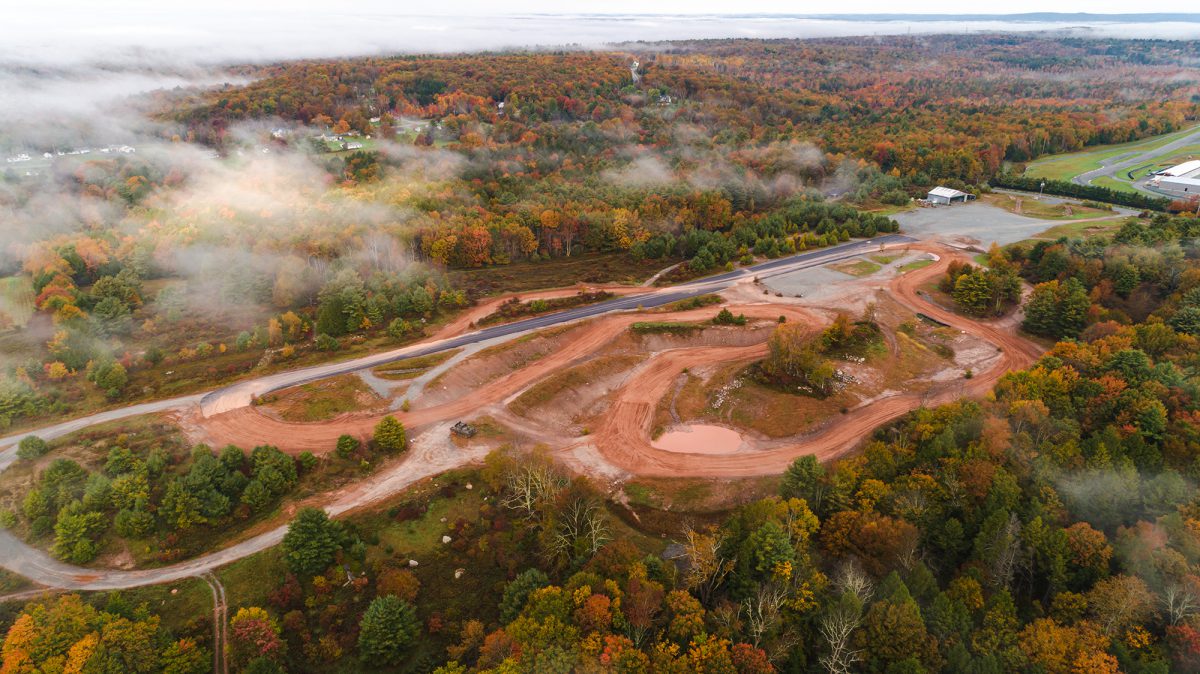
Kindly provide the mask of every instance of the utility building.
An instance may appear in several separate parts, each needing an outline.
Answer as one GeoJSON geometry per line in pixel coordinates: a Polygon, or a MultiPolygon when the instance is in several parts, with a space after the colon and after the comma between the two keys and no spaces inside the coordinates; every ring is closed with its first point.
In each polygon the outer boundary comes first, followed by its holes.
{"type": "Polygon", "coordinates": [[[973,200],[975,196],[971,194],[954,189],[942,186],[938,186],[930,190],[927,195],[927,201],[933,204],[943,204],[948,205],[957,202],[965,202],[969,200],[973,200]]]}
{"type": "Polygon", "coordinates": [[[1193,194],[1200,194],[1200,160],[1191,160],[1154,173],[1148,184],[1153,187],[1157,187],[1164,190],[1193,194]]]}

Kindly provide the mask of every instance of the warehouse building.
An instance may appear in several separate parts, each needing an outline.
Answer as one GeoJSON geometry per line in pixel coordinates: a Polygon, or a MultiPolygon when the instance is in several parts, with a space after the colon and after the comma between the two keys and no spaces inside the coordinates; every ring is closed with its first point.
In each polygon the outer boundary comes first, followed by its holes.
{"type": "Polygon", "coordinates": [[[1200,193],[1200,160],[1191,160],[1154,173],[1149,183],[1150,186],[1169,191],[1193,194],[1200,193]]]}
{"type": "Polygon", "coordinates": [[[929,190],[927,197],[927,201],[932,204],[952,204],[956,202],[964,202],[974,199],[974,195],[947,187],[939,186],[929,190]]]}

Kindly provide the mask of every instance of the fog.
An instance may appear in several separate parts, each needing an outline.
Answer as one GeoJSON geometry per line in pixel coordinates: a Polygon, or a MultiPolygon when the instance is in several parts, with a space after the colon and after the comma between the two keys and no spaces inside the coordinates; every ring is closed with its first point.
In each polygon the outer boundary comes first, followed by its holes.
{"type": "MultiPolygon", "coordinates": [[[[261,3],[209,2],[180,7],[134,0],[90,4],[52,1],[5,7],[5,37],[0,42],[0,145],[38,147],[66,142],[62,127],[81,130],[97,142],[125,142],[135,134],[121,114],[129,96],[149,90],[237,82],[222,66],[306,58],[408,53],[438,53],[515,48],[598,48],[627,42],[709,38],[758,38],[862,36],[908,33],[951,33],[1011,30],[1052,30],[1071,35],[1200,38],[1200,23],[1118,23],[1093,19],[1056,21],[824,19],[797,15],[641,14],[577,14],[441,15],[412,13],[401,4],[369,0],[342,4],[288,3],[265,8],[261,3]]],[[[497,6],[478,3],[485,13],[541,7],[535,3],[497,6]]],[[[762,11],[772,4],[740,6],[741,11],[762,11]]],[[[689,12],[706,11],[712,3],[691,4],[689,12]]],[[[621,11],[623,4],[600,6],[599,11],[621,11]]],[[[859,11],[890,9],[859,4],[859,11]]],[[[673,3],[670,10],[682,10],[686,5],[673,3]]],[[[421,9],[438,12],[439,5],[421,9]]]]}

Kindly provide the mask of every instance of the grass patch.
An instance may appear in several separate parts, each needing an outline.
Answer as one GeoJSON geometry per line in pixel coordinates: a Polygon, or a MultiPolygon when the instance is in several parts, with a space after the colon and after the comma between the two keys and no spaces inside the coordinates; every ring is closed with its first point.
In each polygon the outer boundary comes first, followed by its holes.
{"type": "Polygon", "coordinates": [[[1112,211],[1083,204],[1067,202],[1061,203],[1046,203],[1032,196],[1003,193],[995,193],[981,196],[983,202],[1012,213],[1036,219],[1059,220],[1089,219],[1114,215],[1112,211]]]}
{"type": "Polygon", "coordinates": [[[924,268],[934,263],[934,260],[930,259],[919,259],[906,263],[899,268],[901,272],[908,272],[924,268]]]}
{"type": "Polygon", "coordinates": [[[874,262],[864,259],[851,261],[830,265],[829,268],[855,277],[862,277],[870,275],[880,270],[881,266],[874,262]]]}
{"type": "Polygon", "coordinates": [[[870,256],[871,260],[881,265],[885,265],[890,264],[900,257],[899,255],[890,255],[879,254],[870,256]]]}
{"type": "Polygon", "coordinates": [[[1037,235],[1034,239],[1043,239],[1056,240],[1063,237],[1072,238],[1084,238],[1111,234],[1120,229],[1125,219],[1115,219],[1111,221],[1096,222],[1064,223],[1053,227],[1037,235]]]}
{"type": "Polygon", "coordinates": [[[672,312],[692,310],[723,303],[724,299],[720,295],[714,294],[705,294],[698,296],[673,302],[657,309],[653,311],[662,312],[672,312]]]}
{"type": "Polygon", "coordinates": [[[264,395],[257,400],[259,404],[273,411],[286,421],[305,422],[326,420],[348,412],[357,411],[375,406],[382,401],[357,375],[348,374],[308,383],[264,395]]]}
{"type": "Polygon", "coordinates": [[[0,329],[11,328],[23,328],[32,316],[34,312],[34,292],[29,279],[23,276],[0,277],[0,329]]]}
{"type": "Polygon", "coordinates": [[[231,618],[240,607],[269,605],[268,596],[284,578],[288,572],[281,547],[275,546],[263,551],[240,559],[218,570],[215,574],[226,588],[226,596],[229,606],[229,614],[231,618]]]}
{"type": "Polygon", "coordinates": [[[657,508],[661,506],[662,501],[658,494],[649,486],[634,482],[625,484],[623,489],[626,496],[631,504],[635,506],[647,508],[657,508]]]}
{"type": "Polygon", "coordinates": [[[1105,187],[1122,192],[1137,193],[1132,184],[1123,180],[1117,179],[1111,176],[1100,176],[1092,181],[1092,185],[1101,187],[1105,187]]]}
{"type": "Polygon", "coordinates": [[[385,379],[394,380],[405,380],[414,378],[451,358],[463,350],[460,348],[427,355],[404,359],[376,367],[372,371],[375,375],[385,379]]]}
{"type": "Polygon", "coordinates": [[[459,270],[448,273],[454,287],[464,289],[473,297],[509,292],[516,292],[568,286],[580,283],[640,283],[677,260],[670,259],[648,260],[636,260],[628,253],[605,253],[569,256],[536,262],[525,262],[467,270],[459,270]]]}
{"type": "Polygon", "coordinates": [[[605,291],[580,292],[575,295],[557,298],[537,299],[522,303],[519,298],[514,297],[501,304],[497,310],[478,321],[478,325],[483,326],[512,321],[524,318],[542,315],[550,312],[594,304],[616,297],[613,293],[605,291]]]}
{"type": "Polygon", "coordinates": [[[645,321],[633,323],[629,329],[638,334],[661,334],[688,335],[703,328],[701,324],[686,322],[645,321]]]}

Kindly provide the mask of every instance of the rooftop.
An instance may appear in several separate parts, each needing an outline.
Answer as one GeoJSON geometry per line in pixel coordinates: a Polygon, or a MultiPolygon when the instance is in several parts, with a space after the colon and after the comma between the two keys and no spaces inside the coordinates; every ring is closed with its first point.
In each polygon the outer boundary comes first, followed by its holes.
{"type": "Polygon", "coordinates": [[[928,191],[928,195],[938,196],[946,198],[960,198],[968,196],[967,193],[954,189],[942,186],[938,186],[928,191]]]}

